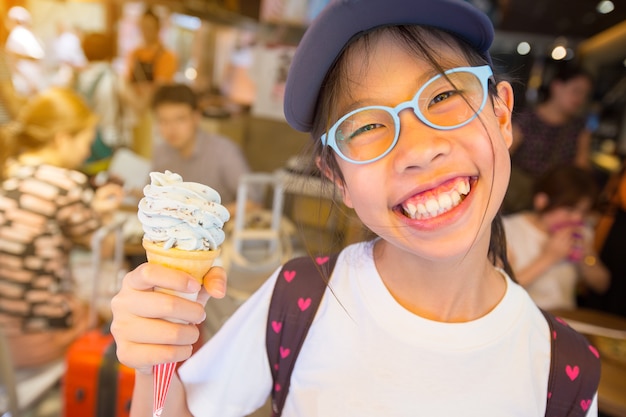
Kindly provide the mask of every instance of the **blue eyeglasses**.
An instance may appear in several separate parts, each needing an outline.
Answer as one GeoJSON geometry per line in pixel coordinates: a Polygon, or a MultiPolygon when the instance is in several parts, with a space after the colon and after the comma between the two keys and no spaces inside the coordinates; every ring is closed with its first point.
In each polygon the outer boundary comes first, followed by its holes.
{"type": "Polygon", "coordinates": [[[493,73],[489,65],[475,67],[460,67],[451,69],[433,77],[422,86],[411,100],[401,103],[394,108],[383,106],[367,106],[352,111],[340,118],[321,139],[322,144],[330,146],[342,159],[355,164],[365,164],[378,160],[390,152],[397,143],[400,130],[399,112],[411,107],[416,116],[427,126],[440,130],[450,130],[466,125],[478,116],[483,109],[488,97],[488,82],[493,73]]]}

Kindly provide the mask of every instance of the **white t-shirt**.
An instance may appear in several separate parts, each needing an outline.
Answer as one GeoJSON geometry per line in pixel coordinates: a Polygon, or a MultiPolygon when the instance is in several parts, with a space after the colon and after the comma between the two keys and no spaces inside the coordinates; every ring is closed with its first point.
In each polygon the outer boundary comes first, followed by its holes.
{"type": "MultiPolygon", "coordinates": [[[[330,284],[334,293],[326,292],[295,366],[283,417],[375,417],[426,416],[430,417],[543,416],[545,412],[550,356],[549,327],[543,316],[524,290],[507,278],[507,290],[501,302],[485,317],[466,323],[444,323],[427,320],[411,313],[399,305],[385,287],[374,265],[371,243],[359,243],[346,248],[339,257],[330,284]]],[[[207,344],[181,367],[179,374],[185,386],[189,408],[194,416],[242,417],[263,406],[270,391],[272,382],[265,346],[267,312],[277,274],[274,274],[231,318],[207,344]]],[[[595,400],[589,416],[598,416],[595,400]]]]}
{"type": "MultiPolygon", "coordinates": [[[[566,260],[564,260],[555,264],[533,282],[526,286],[526,290],[538,306],[546,310],[557,309],[572,309],[576,307],[576,286],[578,274],[575,264],[566,260]]],[[[503,222],[507,239],[507,246],[515,261],[515,268],[520,269],[525,268],[539,256],[548,238],[547,234],[532,224],[523,212],[503,217],[503,222]]]]}

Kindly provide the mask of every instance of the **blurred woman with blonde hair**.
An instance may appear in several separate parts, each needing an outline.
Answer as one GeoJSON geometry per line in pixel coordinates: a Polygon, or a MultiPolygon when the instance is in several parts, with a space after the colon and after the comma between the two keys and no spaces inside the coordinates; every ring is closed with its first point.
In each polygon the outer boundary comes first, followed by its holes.
{"type": "Polygon", "coordinates": [[[44,365],[62,357],[67,347],[86,327],[86,308],[76,297],[72,278],[69,272],[69,251],[75,245],[89,245],[91,236],[110,216],[119,205],[122,197],[121,186],[110,184],[99,188],[94,192],[84,174],[76,170],[89,154],[97,119],[80,97],[68,89],[52,88],[33,97],[21,110],[17,117],[0,131],[0,175],[2,187],[0,195],[0,324],[8,337],[14,361],[18,368],[44,365]]]}

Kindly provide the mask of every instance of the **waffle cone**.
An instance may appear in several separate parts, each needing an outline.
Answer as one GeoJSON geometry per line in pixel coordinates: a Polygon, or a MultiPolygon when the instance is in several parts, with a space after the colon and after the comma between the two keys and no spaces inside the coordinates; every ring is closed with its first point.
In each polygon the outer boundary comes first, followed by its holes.
{"type": "Polygon", "coordinates": [[[188,251],[175,248],[165,249],[162,245],[145,240],[142,242],[149,263],[157,264],[186,272],[191,275],[201,284],[203,283],[203,278],[221,252],[219,248],[216,250],[204,250],[188,251]]]}

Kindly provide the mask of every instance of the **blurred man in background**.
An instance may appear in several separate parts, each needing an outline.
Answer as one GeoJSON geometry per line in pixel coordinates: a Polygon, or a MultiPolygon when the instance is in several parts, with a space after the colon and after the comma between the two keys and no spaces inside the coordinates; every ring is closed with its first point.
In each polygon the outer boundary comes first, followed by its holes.
{"type": "Polygon", "coordinates": [[[199,182],[210,186],[220,193],[224,205],[234,214],[237,190],[241,176],[251,171],[241,149],[232,141],[225,137],[203,131],[200,127],[201,113],[198,108],[196,94],[185,84],[174,84],[161,86],[155,93],[152,104],[156,127],[163,142],[155,148],[153,155],[153,171],[169,170],[179,174],[187,181],[199,182]]]}

